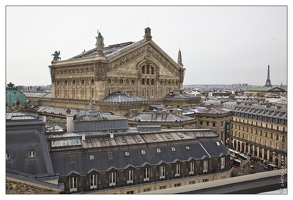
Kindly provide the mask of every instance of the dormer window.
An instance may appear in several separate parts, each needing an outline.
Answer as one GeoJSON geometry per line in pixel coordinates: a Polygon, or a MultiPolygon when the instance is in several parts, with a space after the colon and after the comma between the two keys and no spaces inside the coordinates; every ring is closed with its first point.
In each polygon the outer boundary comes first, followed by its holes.
{"type": "Polygon", "coordinates": [[[28,153],[28,157],[32,158],[36,156],[36,151],[32,149],[33,150],[29,150],[28,153]]]}

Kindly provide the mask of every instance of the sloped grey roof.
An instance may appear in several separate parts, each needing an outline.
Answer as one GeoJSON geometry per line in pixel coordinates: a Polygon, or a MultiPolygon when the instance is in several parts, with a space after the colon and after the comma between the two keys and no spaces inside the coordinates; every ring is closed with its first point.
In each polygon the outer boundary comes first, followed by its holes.
{"type": "Polygon", "coordinates": [[[236,105],[233,110],[235,112],[237,112],[246,113],[259,115],[273,117],[285,119],[287,119],[287,108],[285,107],[278,108],[278,109],[274,106],[272,106],[267,108],[264,106],[253,104],[255,105],[246,106],[248,105],[236,105]]]}
{"type": "Polygon", "coordinates": [[[200,100],[200,97],[196,97],[194,94],[182,93],[177,94],[171,93],[170,93],[163,98],[199,98],[200,100]]]}
{"type": "Polygon", "coordinates": [[[52,98],[52,92],[23,92],[27,97],[36,98],[52,98]]]}
{"type": "Polygon", "coordinates": [[[205,107],[196,107],[195,109],[189,108],[188,110],[184,110],[182,111],[186,114],[187,113],[205,113],[216,114],[220,114],[229,113],[229,111],[224,109],[220,109],[213,107],[209,108],[205,107]]]}
{"type": "Polygon", "coordinates": [[[197,159],[201,159],[205,157],[215,156],[219,156],[221,154],[228,154],[226,147],[219,141],[221,146],[217,146],[216,141],[207,141],[202,143],[201,141],[194,141],[194,140],[189,143],[181,144],[170,144],[162,146],[142,147],[136,148],[132,148],[129,146],[125,147],[124,150],[118,150],[109,149],[112,153],[114,159],[108,159],[108,152],[105,151],[101,152],[93,152],[91,153],[87,152],[83,154],[75,154],[74,156],[75,162],[69,164],[69,156],[51,156],[54,169],[55,173],[62,175],[68,174],[72,170],[79,172],[81,174],[86,174],[89,170],[93,169],[99,171],[105,171],[111,168],[121,169],[125,169],[130,166],[138,167],[143,165],[147,163],[151,165],[158,164],[163,162],[168,163],[173,163],[175,160],[184,161],[190,160],[190,158],[197,159]],[[94,160],[89,160],[90,155],[94,155],[94,160]],[[125,151],[129,151],[129,156],[125,156],[125,151]],[[161,152],[157,154],[157,148],[160,148],[161,152]],[[145,154],[142,156],[141,150],[145,150],[145,154]],[[175,147],[175,151],[171,151],[171,147],[175,147]],[[216,145],[217,149],[213,149],[216,145]],[[189,145],[189,149],[185,148],[189,145]]]}
{"type": "Polygon", "coordinates": [[[166,118],[163,118],[163,112],[165,111],[144,111],[139,113],[138,113],[134,116],[128,119],[128,120],[133,121],[137,120],[144,121],[158,121],[156,122],[163,121],[173,122],[180,121],[186,121],[193,120],[193,118],[185,116],[179,116],[173,113],[168,113],[166,114],[166,118]],[[156,112],[156,117],[153,117],[153,112],[156,112]]]}
{"type": "Polygon", "coordinates": [[[110,102],[123,102],[140,101],[147,101],[145,100],[147,99],[136,96],[132,95],[128,95],[118,92],[110,94],[108,96],[103,99],[103,101],[110,102]]]}
{"type": "MultiPolygon", "coordinates": [[[[126,43],[121,43],[110,45],[106,47],[104,47],[103,52],[105,56],[107,56],[124,48],[134,43],[132,42],[124,42],[126,43]]],[[[86,51],[76,56],[69,59],[70,60],[74,59],[81,58],[91,57],[97,55],[97,51],[96,48],[93,48],[93,49],[86,51]]]]}

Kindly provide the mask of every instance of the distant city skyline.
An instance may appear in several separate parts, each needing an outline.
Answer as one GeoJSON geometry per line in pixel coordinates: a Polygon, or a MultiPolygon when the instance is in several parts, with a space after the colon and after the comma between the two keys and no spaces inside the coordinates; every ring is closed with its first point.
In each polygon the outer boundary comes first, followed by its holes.
{"type": "Polygon", "coordinates": [[[182,61],[186,71],[183,85],[200,84],[229,84],[246,83],[250,85],[265,85],[267,76],[267,66],[270,65],[270,77],[272,85],[287,85],[288,60],[287,43],[287,6],[6,6],[6,83],[11,82],[16,85],[51,85],[49,66],[53,57],[51,55],[56,50],[61,52],[60,56],[63,61],[95,47],[95,38],[99,28],[104,38],[105,46],[131,41],[135,42],[143,39],[144,28],[150,27],[152,32],[152,38],[171,58],[177,62],[178,49],[182,51],[182,61]],[[141,13],[150,13],[147,16],[141,13]]]}

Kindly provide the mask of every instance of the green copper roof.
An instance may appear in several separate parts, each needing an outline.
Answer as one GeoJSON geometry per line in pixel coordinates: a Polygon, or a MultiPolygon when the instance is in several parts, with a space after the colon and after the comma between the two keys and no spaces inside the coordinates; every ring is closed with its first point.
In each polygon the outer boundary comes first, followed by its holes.
{"type": "Polygon", "coordinates": [[[263,92],[271,90],[273,87],[250,87],[252,88],[247,88],[247,91],[263,91],[263,92]]]}
{"type": "Polygon", "coordinates": [[[26,103],[27,97],[20,91],[15,87],[13,86],[15,85],[10,82],[11,83],[7,84],[6,91],[6,106],[13,106],[13,105],[15,101],[19,100],[22,105],[25,105],[26,103]]]}
{"type": "Polygon", "coordinates": [[[284,89],[277,87],[250,87],[252,88],[247,88],[247,91],[264,92],[280,92],[285,91],[284,89]]]}

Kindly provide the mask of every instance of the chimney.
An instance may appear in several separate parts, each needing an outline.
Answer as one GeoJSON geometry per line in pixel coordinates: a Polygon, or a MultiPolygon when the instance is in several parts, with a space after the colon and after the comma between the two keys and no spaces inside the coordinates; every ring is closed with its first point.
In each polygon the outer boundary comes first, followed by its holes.
{"type": "Polygon", "coordinates": [[[157,116],[157,112],[155,108],[152,112],[152,120],[156,120],[157,116]]]}
{"type": "Polygon", "coordinates": [[[183,104],[183,109],[186,110],[188,110],[190,106],[191,105],[186,104],[184,106],[183,104]]]}
{"type": "Polygon", "coordinates": [[[137,114],[139,110],[137,109],[130,109],[130,118],[136,115],[137,114]]]}
{"type": "Polygon", "coordinates": [[[166,120],[167,116],[167,111],[165,110],[163,110],[162,117],[163,120],[166,120]]]}
{"type": "Polygon", "coordinates": [[[66,116],[67,128],[67,132],[74,132],[74,126],[73,119],[75,115],[73,114],[67,114],[66,116]]]}
{"type": "Polygon", "coordinates": [[[182,117],[182,110],[181,109],[177,109],[175,113],[177,116],[182,117]]]}

